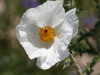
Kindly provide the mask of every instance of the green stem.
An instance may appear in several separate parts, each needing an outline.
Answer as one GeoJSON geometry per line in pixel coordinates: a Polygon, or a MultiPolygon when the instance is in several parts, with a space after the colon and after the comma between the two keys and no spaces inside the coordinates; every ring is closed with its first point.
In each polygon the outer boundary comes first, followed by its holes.
{"type": "Polygon", "coordinates": [[[79,75],[83,75],[82,72],[82,71],[74,58],[72,54],[69,55],[69,56],[74,63],[79,75]]]}

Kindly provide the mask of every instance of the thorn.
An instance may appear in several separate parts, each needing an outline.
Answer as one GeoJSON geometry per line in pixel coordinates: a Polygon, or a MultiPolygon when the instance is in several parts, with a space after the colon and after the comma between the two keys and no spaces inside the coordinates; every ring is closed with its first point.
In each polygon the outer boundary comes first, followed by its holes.
{"type": "Polygon", "coordinates": [[[56,68],[59,64],[59,61],[56,65],[56,68]]]}
{"type": "Polygon", "coordinates": [[[65,69],[67,65],[65,64],[62,69],[63,71],[65,69]]]}

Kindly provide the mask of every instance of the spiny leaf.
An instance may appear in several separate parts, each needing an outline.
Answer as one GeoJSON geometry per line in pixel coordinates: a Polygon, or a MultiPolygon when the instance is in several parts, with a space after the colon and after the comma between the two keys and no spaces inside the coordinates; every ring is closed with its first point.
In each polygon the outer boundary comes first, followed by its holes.
{"type": "Polygon", "coordinates": [[[88,63],[86,67],[83,71],[84,74],[89,75],[90,75],[93,70],[92,71],[92,67],[96,64],[96,62],[100,61],[100,53],[98,56],[94,57],[94,58],[91,63],[88,63]]]}
{"type": "Polygon", "coordinates": [[[69,46],[69,48],[71,53],[73,49],[75,52],[79,52],[80,55],[82,55],[82,53],[86,52],[86,49],[82,44],[78,43],[72,44],[72,42],[69,46]]]}

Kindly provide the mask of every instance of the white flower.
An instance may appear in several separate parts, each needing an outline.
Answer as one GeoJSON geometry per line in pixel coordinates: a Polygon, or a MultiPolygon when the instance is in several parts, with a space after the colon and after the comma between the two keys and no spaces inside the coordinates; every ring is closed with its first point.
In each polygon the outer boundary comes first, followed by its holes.
{"type": "Polygon", "coordinates": [[[68,57],[69,53],[68,49],[68,45],[73,37],[75,36],[78,30],[78,19],[75,13],[76,11],[76,9],[75,8],[71,10],[66,13],[62,5],[61,1],[48,1],[41,5],[35,8],[28,9],[24,14],[19,24],[16,28],[16,31],[17,37],[21,45],[22,45],[31,60],[32,59],[37,58],[37,66],[42,69],[49,69],[49,68],[65,58],[68,57]]]}

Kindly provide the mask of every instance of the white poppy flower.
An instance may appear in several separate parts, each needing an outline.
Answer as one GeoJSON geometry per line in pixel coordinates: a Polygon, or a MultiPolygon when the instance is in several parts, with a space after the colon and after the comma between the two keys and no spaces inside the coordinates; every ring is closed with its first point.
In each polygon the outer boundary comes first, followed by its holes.
{"type": "Polygon", "coordinates": [[[78,19],[75,13],[76,11],[76,9],[75,8],[71,10],[66,13],[62,5],[61,1],[48,1],[43,4],[35,8],[28,9],[24,14],[19,24],[16,28],[16,31],[17,37],[21,45],[22,45],[30,59],[38,58],[37,59],[37,66],[42,69],[49,69],[49,68],[65,58],[68,57],[69,53],[68,49],[68,45],[73,37],[75,36],[78,30],[78,19]]]}

